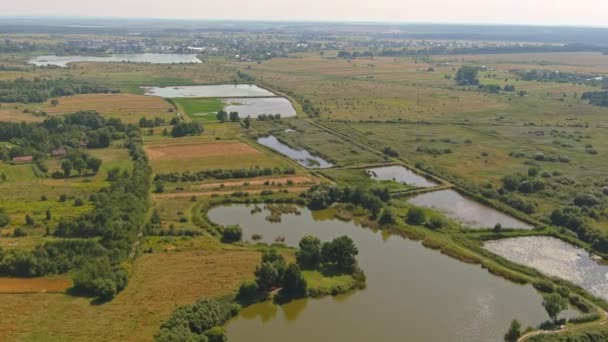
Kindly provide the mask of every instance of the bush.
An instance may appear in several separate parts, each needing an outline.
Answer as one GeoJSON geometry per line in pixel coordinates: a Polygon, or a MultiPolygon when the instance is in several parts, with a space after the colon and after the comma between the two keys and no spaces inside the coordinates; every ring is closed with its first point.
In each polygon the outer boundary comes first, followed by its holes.
{"type": "Polygon", "coordinates": [[[10,223],[10,219],[4,208],[0,208],[0,227],[4,227],[6,226],[10,223]]]}
{"type": "Polygon", "coordinates": [[[245,301],[246,302],[251,300],[255,298],[257,294],[259,289],[258,284],[254,281],[245,281],[240,285],[238,293],[236,298],[241,301],[245,301]]]}
{"type": "Polygon", "coordinates": [[[231,243],[239,241],[242,239],[242,228],[238,225],[230,225],[232,226],[225,227],[222,231],[222,242],[227,243],[231,243]]]}
{"type": "Polygon", "coordinates": [[[540,280],[534,283],[533,284],[534,288],[542,292],[548,293],[552,293],[555,291],[553,283],[547,280],[540,280]]]}
{"type": "Polygon", "coordinates": [[[229,317],[226,310],[217,301],[209,299],[201,299],[194,304],[183,306],[175,310],[169,319],[161,324],[160,330],[155,336],[155,341],[222,341],[226,341],[225,333],[221,325],[223,325],[229,317]]]}
{"type": "Polygon", "coordinates": [[[384,209],[378,221],[381,225],[385,225],[394,224],[396,223],[396,217],[393,212],[389,209],[384,209]]]}
{"type": "Polygon", "coordinates": [[[414,207],[409,209],[406,218],[406,222],[413,225],[420,225],[424,224],[425,220],[426,220],[424,210],[420,208],[414,207]]]}
{"type": "Polygon", "coordinates": [[[14,229],[13,236],[16,237],[22,237],[27,236],[27,232],[22,228],[20,227],[18,227],[14,229]]]}

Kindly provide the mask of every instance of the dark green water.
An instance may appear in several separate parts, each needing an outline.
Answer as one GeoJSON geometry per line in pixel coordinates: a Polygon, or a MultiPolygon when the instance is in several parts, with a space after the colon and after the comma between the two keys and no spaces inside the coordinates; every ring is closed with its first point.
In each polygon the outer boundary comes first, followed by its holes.
{"type": "Polygon", "coordinates": [[[523,326],[536,325],[549,318],[541,307],[542,297],[530,286],[521,286],[490,274],[478,266],[466,264],[424,247],[420,243],[395,236],[389,236],[358,227],[354,223],[323,219],[323,213],[313,213],[301,207],[301,215],[283,215],[281,224],[266,222],[267,211],[251,215],[251,208],[244,205],[234,205],[215,208],[209,212],[210,219],[220,224],[241,224],[246,240],[250,241],[253,233],[263,234],[263,241],[272,242],[279,236],[284,236],[286,245],[295,246],[303,235],[314,235],[325,241],[341,235],[349,235],[359,248],[359,262],[367,277],[367,288],[347,295],[317,299],[299,300],[280,306],[267,302],[247,307],[227,325],[229,341],[299,342],[321,341],[500,341],[513,318],[517,318],[523,326]]]}

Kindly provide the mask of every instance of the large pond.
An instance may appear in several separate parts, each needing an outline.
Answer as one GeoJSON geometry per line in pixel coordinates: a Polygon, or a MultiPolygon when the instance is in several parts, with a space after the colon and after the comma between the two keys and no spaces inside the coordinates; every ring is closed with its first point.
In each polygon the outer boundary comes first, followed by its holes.
{"type": "Polygon", "coordinates": [[[593,294],[608,300],[608,266],[600,264],[590,256],[588,252],[584,250],[552,237],[518,237],[485,242],[485,248],[509,260],[537,269],[546,275],[559,277],[581,286],[593,294]]]}
{"type": "Polygon", "coordinates": [[[219,85],[207,85],[185,86],[163,87],[142,87],[146,95],[158,96],[166,98],[189,97],[229,98],[232,97],[273,97],[277,95],[265,89],[253,84],[221,84],[219,85]]]}
{"type": "Polygon", "coordinates": [[[279,114],[283,117],[291,117],[296,116],[296,112],[290,101],[285,98],[279,97],[275,97],[271,98],[234,98],[224,99],[223,101],[225,105],[224,110],[227,112],[231,112],[235,111],[238,112],[240,117],[243,118],[249,116],[256,119],[259,115],[266,114],[273,114],[271,115],[279,114]]]}
{"type": "Polygon", "coordinates": [[[146,53],[142,53],[140,54],[113,54],[109,56],[55,56],[49,55],[36,57],[29,60],[28,63],[38,66],[54,65],[61,67],[67,67],[68,64],[74,62],[127,62],[150,63],[161,64],[184,63],[200,63],[200,61],[195,54],[168,54],[146,53]]]}
{"type": "Polygon", "coordinates": [[[379,167],[376,168],[366,169],[366,173],[373,179],[394,181],[412,186],[425,188],[437,186],[437,184],[400,165],[393,166],[379,167]]]}
{"type": "Polygon", "coordinates": [[[532,229],[532,226],[494,209],[483,205],[467,198],[452,190],[441,190],[416,196],[408,200],[408,202],[417,206],[431,208],[440,211],[448,217],[453,219],[470,228],[491,228],[500,223],[504,228],[523,229],[532,229]]]}
{"type": "Polygon", "coordinates": [[[492,275],[478,266],[463,263],[426,248],[417,242],[359,227],[352,223],[327,218],[326,212],[313,212],[300,207],[300,215],[283,215],[280,223],[266,222],[267,210],[253,214],[251,206],[233,205],[214,208],[209,213],[209,218],[214,222],[225,225],[238,224],[242,227],[245,240],[251,241],[252,233],[262,234],[262,241],[271,242],[281,235],[288,246],[295,246],[303,235],[314,235],[325,241],[341,235],[348,235],[354,240],[360,252],[358,257],[360,265],[367,275],[367,288],[347,295],[317,299],[296,300],[286,305],[278,306],[268,302],[258,304],[245,308],[227,326],[229,341],[293,341],[355,341],[500,341],[511,320],[517,318],[523,326],[536,325],[548,319],[541,305],[542,297],[530,286],[518,285],[492,275]]]}
{"type": "Polygon", "coordinates": [[[304,150],[296,150],[281,142],[274,136],[269,136],[265,137],[257,138],[257,142],[262,145],[266,146],[296,161],[301,165],[310,168],[329,168],[335,165],[319,157],[311,155],[308,151],[304,150]]]}

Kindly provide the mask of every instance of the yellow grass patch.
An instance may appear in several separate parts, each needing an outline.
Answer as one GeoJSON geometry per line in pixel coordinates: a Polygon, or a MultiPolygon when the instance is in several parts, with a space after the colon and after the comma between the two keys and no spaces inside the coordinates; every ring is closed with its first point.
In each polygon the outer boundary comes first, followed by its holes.
{"type": "Polygon", "coordinates": [[[59,102],[57,106],[50,105],[50,102],[45,103],[40,110],[44,111],[51,115],[55,115],[75,112],[85,110],[96,110],[101,114],[106,116],[119,118],[126,122],[136,122],[143,116],[150,117],[159,117],[167,119],[174,115],[168,111],[172,106],[161,98],[159,97],[129,94],[89,94],[70,96],[58,98],[59,102]]]}
{"type": "Polygon", "coordinates": [[[255,265],[259,263],[260,254],[252,251],[234,249],[157,253],[144,255],[137,260],[129,286],[112,301],[101,305],[91,305],[88,298],[69,297],[61,294],[25,294],[3,295],[0,304],[0,340],[81,341],[151,341],[161,322],[167,318],[177,306],[191,304],[201,297],[218,297],[235,292],[242,281],[252,277],[255,265]]]}

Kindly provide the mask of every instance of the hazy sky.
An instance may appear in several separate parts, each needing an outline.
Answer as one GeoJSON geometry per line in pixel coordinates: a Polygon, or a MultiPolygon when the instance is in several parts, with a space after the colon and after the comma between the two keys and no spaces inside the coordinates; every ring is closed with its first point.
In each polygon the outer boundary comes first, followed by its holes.
{"type": "Polygon", "coordinates": [[[608,26],[608,0],[363,0],[166,0],[0,0],[1,15],[34,16],[60,15],[65,16],[91,16],[202,19],[289,20],[358,21],[488,23],[555,25],[608,26]]]}

